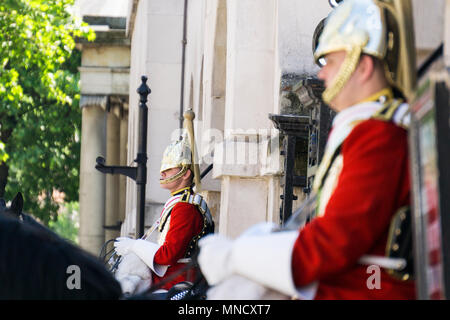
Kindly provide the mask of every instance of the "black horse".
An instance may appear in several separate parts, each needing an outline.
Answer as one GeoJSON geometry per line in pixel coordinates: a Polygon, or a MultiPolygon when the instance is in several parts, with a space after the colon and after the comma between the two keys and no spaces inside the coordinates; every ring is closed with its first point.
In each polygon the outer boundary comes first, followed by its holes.
{"type": "Polygon", "coordinates": [[[42,231],[52,236],[57,236],[52,231],[44,226],[29,215],[23,212],[23,206],[24,202],[22,194],[18,192],[12,201],[10,207],[7,207],[4,199],[0,198],[0,214],[4,214],[10,217],[15,218],[25,223],[37,228],[42,231]]]}
{"type": "Polygon", "coordinates": [[[22,194],[18,193],[8,208],[4,199],[0,199],[0,299],[11,299],[16,300],[21,299],[58,300],[62,299],[91,300],[105,299],[116,300],[120,298],[122,293],[120,285],[113,276],[96,257],[69,242],[39,223],[30,216],[22,212],[23,202],[22,194]]]}

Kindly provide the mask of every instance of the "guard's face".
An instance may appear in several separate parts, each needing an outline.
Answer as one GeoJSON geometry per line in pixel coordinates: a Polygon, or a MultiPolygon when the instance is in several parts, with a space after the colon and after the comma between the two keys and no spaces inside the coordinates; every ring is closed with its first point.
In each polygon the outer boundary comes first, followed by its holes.
{"type": "MultiPolygon", "coordinates": [[[[160,183],[160,186],[164,189],[166,189],[172,192],[180,188],[184,187],[184,181],[183,176],[171,182],[167,183],[160,183]]],[[[160,181],[163,180],[170,178],[174,176],[179,173],[182,169],[182,168],[177,167],[175,168],[168,169],[160,173],[160,181]]]]}
{"type": "Polygon", "coordinates": [[[170,178],[174,176],[179,172],[180,172],[181,168],[175,167],[177,168],[174,168],[168,169],[160,173],[160,180],[164,180],[170,178]]]}
{"type": "Polygon", "coordinates": [[[318,74],[318,78],[324,81],[325,87],[329,88],[332,84],[337,75],[344,60],[346,55],[346,51],[337,51],[328,54],[324,56],[322,61],[326,64],[321,68],[318,74]]]}
{"type": "MultiPolygon", "coordinates": [[[[345,59],[347,53],[344,51],[335,51],[337,52],[332,52],[324,56],[325,65],[321,69],[318,73],[318,78],[324,81],[325,88],[330,88],[334,83],[345,59]]],[[[353,90],[357,90],[354,85],[353,74],[347,82],[346,82],[344,86],[337,94],[329,104],[330,107],[336,111],[341,111],[353,103],[352,97],[354,94],[353,90]]]]}

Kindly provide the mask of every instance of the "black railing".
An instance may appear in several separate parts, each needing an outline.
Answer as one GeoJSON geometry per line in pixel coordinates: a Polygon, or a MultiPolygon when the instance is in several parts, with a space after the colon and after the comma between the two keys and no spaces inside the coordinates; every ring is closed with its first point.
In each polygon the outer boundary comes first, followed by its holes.
{"type": "Polygon", "coordinates": [[[137,239],[142,237],[144,233],[145,209],[145,195],[147,172],[147,135],[148,113],[147,100],[148,96],[151,92],[151,90],[146,83],[148,79],[145,75],[141,77],[142,82],[136,92],[140,95],[139,106],[139,124],[138,147],[137,158],[133,161],[137,163],[137,167],[121,166],[109,166],[105,165],[106,161],[103,157],[97,157],[95,168],[101,172],[107,174],[119,174],[127,176],[136,182],[137,188],[136,228],[135,237],[137,239]]]}

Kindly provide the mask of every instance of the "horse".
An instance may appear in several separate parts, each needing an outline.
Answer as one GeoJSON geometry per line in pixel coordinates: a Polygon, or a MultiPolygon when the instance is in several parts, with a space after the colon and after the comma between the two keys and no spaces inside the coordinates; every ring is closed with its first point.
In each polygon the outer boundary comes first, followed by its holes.
{"type": "Polygon", "coordinates": [[[11,202],[10,207],[7,207],[4,199],[0,197],[0,213],[17,219],[21,221],[26,224],[28,224],[44,232],[51,234],[56,235],[43,225],[27,214],[22,211],[24,202],[22,194],[18,192],[11,202]]]}
{"type": "Polygon", "coordinates": [[[193,283],[189,282],[181,282],[176,284],[168,290],[158,290],[165,284],[171,281],[177,276],[190,269],[199,267],[196,258],[198,252],[194,251],[191,262],[187,263],[186,266],[157,284],[152,284],[152,271],[135,253],[130,252],[123,256],[117,255],[114,249],[106,253],[106,247],[116,239],[112,239],[105,243],[100,253],[100,258],[119,282],[123,292],[123,298],[131,300],[204,300],[206,297],[206,291],[209,286],[199,269],[197,277],[193,283]]]}
{"type": "Polygon", "coordinates": [[[122,296],[122,291],[119,283],[105,267],[98,258],[79,247],[62,238],[52,231],[39,223],[30,216],[22,212],[23,202],[22,196],[19,192],[8,207],[4,200],[0,198],[0,299],[7,300],[17,300],[21,299],[32,300],[119,300],[122,296]]]}
{"type": "Polygon", "coordinates": [[[140,294],[147,291],[151,287],[152,281],[152,272],[150,268],[133,252],[129,252],[129,253],[119,258],[121,263],[118,263],[117,269],[114,273],[115,278],[121,285],[122,291],[125,296],[131,296],[136,294],[140,294]]]}
{"type": "MultiPolygon", "coordinates": [[[[101,260],[64,239],[37,221],[31,216],[23,212],[23,195],[19,192],[7,207],[4,199],[0,199],[0,261],[6,261],[0,264],[0,300],[7,299],[35,299],[44,300],[69,299],[84,300],[88,299],[129,300],[146,300],[197,299],[200,295],[203,282],[189,286],[183,283],[174,286],[169,292],[162,294],[155,293],[155,287],[151,287],[151,280],[148,267],[136,256],[118,260],[112,259],[114,266],[106,267],[101,260]],[[74,288],[68,284],[71,277],[70,271],[74,266],[78,267],[81,275],[79,288],[74,288]],[[139,283],[137,291],[134,286],[139,283]]],[[[106,254],[100,258],[105,258],[106,254]]]]}

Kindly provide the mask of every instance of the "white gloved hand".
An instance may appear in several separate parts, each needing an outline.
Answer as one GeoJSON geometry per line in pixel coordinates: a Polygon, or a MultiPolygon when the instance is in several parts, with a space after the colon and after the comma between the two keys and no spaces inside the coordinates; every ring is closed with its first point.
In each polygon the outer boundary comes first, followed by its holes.
{"type": "MultiPolygon", "coordinates": [[[[236,242],[222,235],[214,234],[202,238],[199,242],[200,253],[199,254],[198,261],[202,272],[210,285],[214,285],[222,281],[233,273],[233,262],[231,254],[233,245],[236,242]]],[[[277,226],[273,223],[267,222],[261,222],[249,228],[240,235],[238,239],[249,236],[264,235],[270,234],[277,226]]]]}
{"type": "Polygon", "coordinates": [[[123,256],[127,254],[132,251],[132,248],[136,240],[126,237],[117,237],[114,243],[115,250],[118,255],[123,256]]]}
{"type": "Polygon", "coordinates": [[[314,297],[317,287],[315,283],[298,291],[293,281],[292,274],[292,251],[299,232],[297,231],[271,232],[274,225],[270,223],[264,223],[250,227],[235,240],[231,240],[221,235],[210,235],[199,241],[200,250],[198,260],[201,271],[210,285],[214,286],[222,282],[234,273],[289,296],[296,296],[306,300],[314,297]]]}
{"type": "Polygon", "coordinates": [[[230,257],[233,245],[233,241],[226,237],[218,234],[215,234],[204,237],[198,242],[200,250],[198,260],[201,271],[210,285],[215,285],[230,275],[231,275],[232,271],[230,257]]]}

